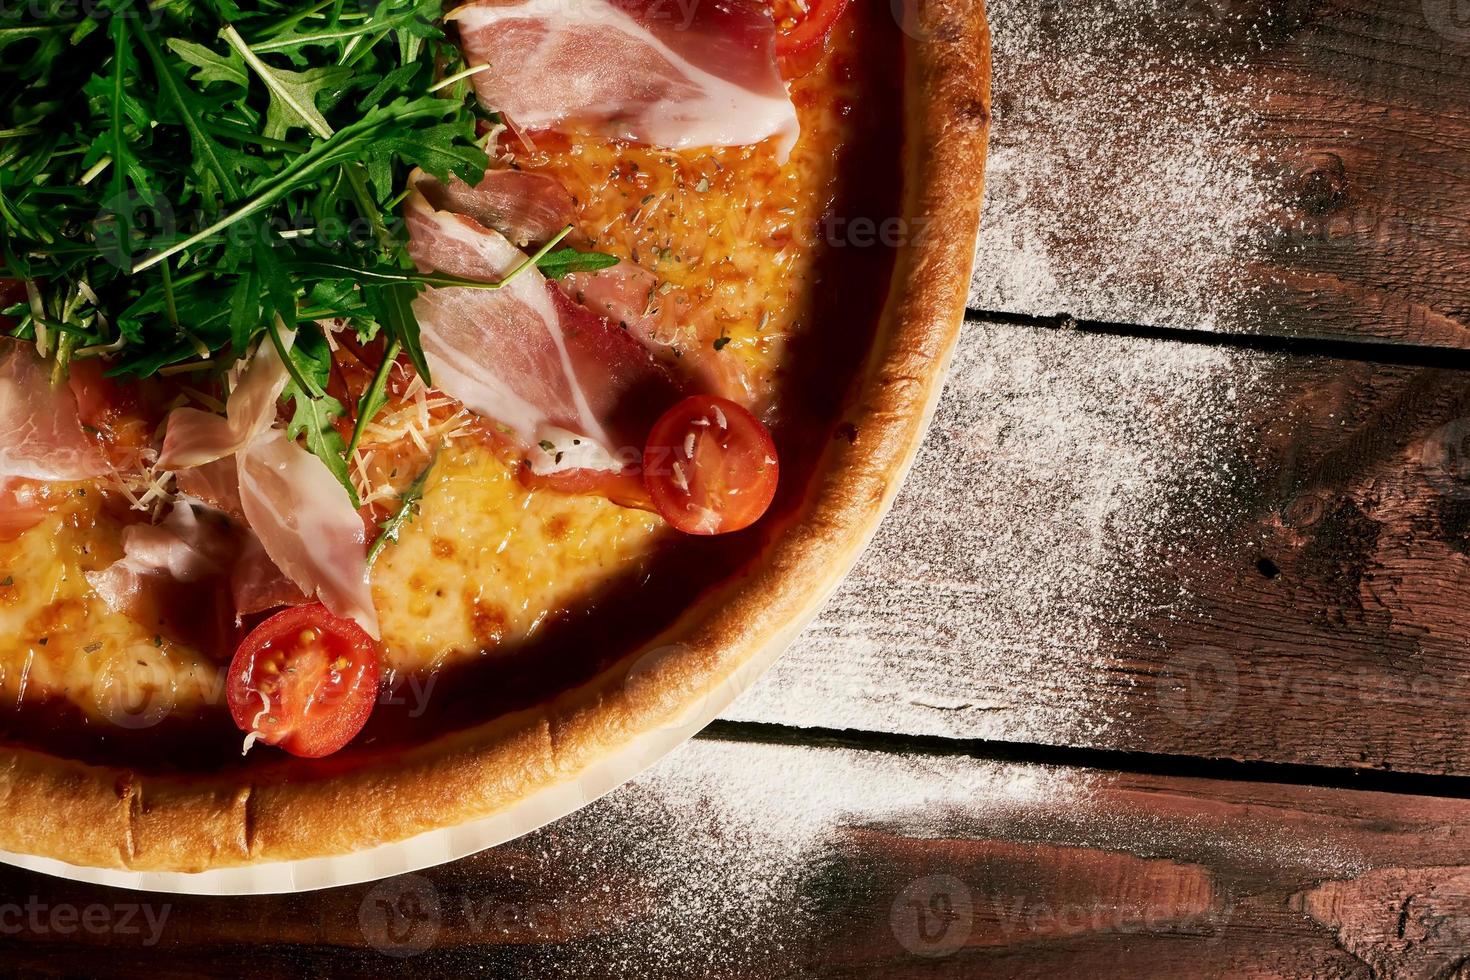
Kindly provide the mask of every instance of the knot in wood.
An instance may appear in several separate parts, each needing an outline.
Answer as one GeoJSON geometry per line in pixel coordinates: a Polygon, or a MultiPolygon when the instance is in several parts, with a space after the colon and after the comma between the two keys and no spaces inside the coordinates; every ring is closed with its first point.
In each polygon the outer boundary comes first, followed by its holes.
{"type": "Polygon", "coordinates": [[[1342,158],[1337,154],[1329,152],[1317,152],[1309,155],[1296,177],[1296,192],[1299,204],[1308,214],[1317,215],[1326,214],[1339,208],[1347,197],[1348,183],[1342,158]]]}

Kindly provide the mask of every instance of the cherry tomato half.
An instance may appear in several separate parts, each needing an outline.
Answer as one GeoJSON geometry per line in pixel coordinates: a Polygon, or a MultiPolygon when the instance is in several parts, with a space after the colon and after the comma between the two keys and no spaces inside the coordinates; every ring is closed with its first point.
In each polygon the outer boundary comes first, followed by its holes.
{"type": "Polygon", "coordinates": [[[786,58],[805,52],[822,43],[848,5],[851,0],[806,0],[804,12],[799,9],[789,14],[778,9],[776,51],[778,57],[786,58]]]}
{"type": "Polygon", "coordinates": [[[332,615],[321,603],[291,607],[267,619],[250,632],[237,649],[229,669],[226,697],[236,726],[265,743],[275,745],[295,755],[314,758],[332,754],[348,743],[364,726],[375,704],[379,678],[379,656],[374,642],[355,622],[332,615]]]}
{"type": "Polygon", "coordinates": [[[763,515],[774,496],[780,471],[775,446],[765,426],[745,408],[728,399],[703,394],[686,398],[667,411],[653,426],[644,453],[644,482],[660,514],[681,532],[708,535],[732,532],[748,527],[763,515]]]}

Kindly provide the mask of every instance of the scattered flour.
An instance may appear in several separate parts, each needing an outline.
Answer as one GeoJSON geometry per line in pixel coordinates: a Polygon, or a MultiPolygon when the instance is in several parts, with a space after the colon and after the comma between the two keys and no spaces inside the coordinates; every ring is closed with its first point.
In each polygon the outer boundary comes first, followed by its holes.
{"type": "Polygon", "coordinates": [[[1223,533],[1240,519],[1244,486],[1254,471],[1243,459],[1254,438],[1236,402],[1260,404],[1274,358],[1236,350],[972,322],[965,329],[940,407],[908,480],[875,540],[823,613],[767,675],[733,704],[725,717],[806,726],[1039,742],[1094,742],[1114,722],[1109,685],[1125,685],[1128,671],[1108,669],[1136,641],[1135,624],[1187,601],[1166,571],[1171,564],[1205,562],[1223,533]]]}
{"type": "Polygon", "coordinates": [[[971,308],[1197,328],[1238,327],[1248,305],[1243,284],[1254,279],[1246,273],[1270,199],[1251,149],[1251,103],[1260,103],[1231,68],[1232,46],[1204,47],[1204,41],[1236,30],[1217,4],[1146,4],[1139,0],[1010,0],[990,5],[994,44],[994,116],[984,213],[970,298],[971,308]]]}
{"type": "Polygon", "coordinates": [[[605,976],[800,976],[788,971],[806,959],[822,912],[815,905],[833,885],[823,879],[825,860],[848,827],[877,827],[914,838],[937,838],[955,830],[965,815],[980,812],[998,823],[1026,819],[1084,793],[1086,775],[1027,766],[1002,766],[960,758],[907,757],[865,752],[697,740],[676,751],[647,773],[597,803],[557,823],[543,858],[552,866],[576,861],[586,882],[607,874],[631,879],[657,900],[646,916],[604,941],[549,954],[564,965],[583,957],[588,966],[602,966],[605,976]]]}
{"type": "MultiPolygon", "coordinates": [[[[1001,866],[994,877],[979,878],[943,862],[902,847],[890,849],[856,833],[867,829],[910,840],[962,838],[1084,846],[1149,858],[1348,876],[1365,863],[1350,843],[1261,820],[1251,809],[1203,805],[1194,811],[1121,805],[1136,797],[1110,790],[1128,778],[1080,770],[988,762],[955,756],[897,755],[850,750],[697,740],[679,749],[631,784],[522,842],[534,856],[526,875],[575,873],[554,906],[541,913],[566,922],[586,920],[577,903],[638,910],[573,943],[543,945],[530,952],[534,975],[657,977],[809,976],[817,959],[830,970],[835,947],[828,931],[856,927],[864,945],[895,961],[919,962],[902,945],[902,925],[889,911],[908,887],[936,874],[964,874],[976,900],[989,909],[1022,898],[1036,905],[1067,900],[1067,894],[1029,893],[1024,873],[1001,866]],[[628,900],[632,895],[649,896],[645,906],[628,900]]],[[[1234,897],[1225,885],[1214,897],[1222,927],[1234,897]]]]}

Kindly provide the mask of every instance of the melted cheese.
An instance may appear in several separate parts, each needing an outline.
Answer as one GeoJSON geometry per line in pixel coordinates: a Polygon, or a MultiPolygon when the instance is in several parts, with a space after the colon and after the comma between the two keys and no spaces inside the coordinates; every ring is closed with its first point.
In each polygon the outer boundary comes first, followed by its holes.
{"type": "Polygon", "coordinates": [[[120,527],[98,512],[99,493],[74,494],[58,512],[14,541],[0,541],[0,699],[13,706],[44,695],[65,696],[91,714],[126,727],[143,727],[170,713],[195,710],[201,703],[218,703],[221,680],[218,667],[195,652],[161,638],[126,616],[109,610],[89,587],[83,573],[101,569],[120,556],[120,527]]]}
{"type": "Polygon", "coordinates": [[[432,473],[417,518],[385,552],[374,567],[373,588],[390,664],[402,670],[438,666],[452,659],[524,641],[535,632],[550,612],[571,607],[639,565],[664,523],[646,512],[619,507],[603,499],[526,490],[510,466],[479,445],[464,443],[441,456],[432,473]]]}

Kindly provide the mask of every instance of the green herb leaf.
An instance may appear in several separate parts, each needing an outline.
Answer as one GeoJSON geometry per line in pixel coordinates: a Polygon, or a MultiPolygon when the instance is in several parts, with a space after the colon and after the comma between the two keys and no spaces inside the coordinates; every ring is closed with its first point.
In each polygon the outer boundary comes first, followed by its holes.
{"type": "Polygon", "coordinates": [[[537,266],[548,278],[559,279],[570,273],[598,271],[616,265],[620,260],[615,256],[604,253],[589,251],[580,251],[570,248],[564,248],[542,255],[537,262],[537,266]]]}
{"type": "Polygon", "coordinates": [[[309,325],[298,334],[296,342],[289,350],[289,359],[295,370],[282,395],[294,403],[294,414],[287,427],[287,436],[295,440],[304,435],[307,449],[321,459],[346,490],[355,507],[360,506],[355,488],[352,483],[343,441],[333,422],[344,414],[344,408],[338,399],[325,394],[331,368],[331,350],[320,330],[309,325]]]}
{"type": "Polygon", "coordinates": [[[416,288],[409,284],[391,284],[369,288],[365,286],[361,287],[361,292],[379,322],[387,326],[393,338],[409,356],[411,362],[426,384],[432,384],[430,371],[421,343],[419,325],[412,309],[412,301],[417,292],[416,288]]]}
{"type": "MultiPolygon", "coordinates": [[[[108,376],[146,377],[171,368],[206,374],[224,370],[240,353],[302,322],[299,347],[288,359],[293,434],[324,461],[351,494],[347,450],[333,425],[343,407],[325,393],[317,318],[344,318],[364,341],[383,331],[430,381],[411,300],[428,282],[413,280],[405,245],[384,218],[411,168],[476,180],[488,164],[475,132],[481,112],[459,82],[435,94],[435,79],[460,73],[462,54],[435,24],[443,12],[439,0],[264,2],[246,5],[230,0],[97,0],[82,12],[72,0],[32,0],[0,7],[0,277],[25,279],[30,295],[10,333],[37,340],[60,378],[70,357],[104,356],[108,376]],[[333,239],[331,229],[366,221],[371,240],[333,239]]],[[[386,395],[379,383],[358,404],[359,428],[381,410],[386,395]]]]}
{"type": "Polygon", "coordinates": [[[166,47],[195,69],[190,75],[192,80],[201,85],[217,82],[225,83],[243,90],[248,88],[250,77],[243,61],[233,49],[226,55],[219,54],[207,47],[181,38],[171,38],[166,41],[166,47]]]}
{"type": "Polygon", "coordinates": [[[326,66],[298,72],[273,67],[264,62],[230,24],[221,31],[221,36],[268,89],[270,98],[264,135],[274,139],[283,138],[291,128],[305,128],[321,139],[328,139],[334,131],[317,106],[317,99],[325,95],[329,98],[351,74],[351,70],[337,66],[326,66]]]}
{"type": "Polygon", "coordinates": [[[378,526],[383,530],[369,550],[367,556],[367,564],[371,566],[389,542],[396,542],[402,530],[417,514],[420,503],[423,497],[428,478],[438,458],[437,450],[425,468],[399,496],[394,512],[378,526]]]}
{"type": "Polygon", "coordinates": [[[346,453],[347,458],[351,459],[364,433],[367,426],[386,404],[386,385],[389,373],[392,369],[402,348],[400,343],[396,338],[389,341],[385,349],[383,360],[379,365],[370,384],[364,391],[359,401],[354,428],[346,453]]]}

